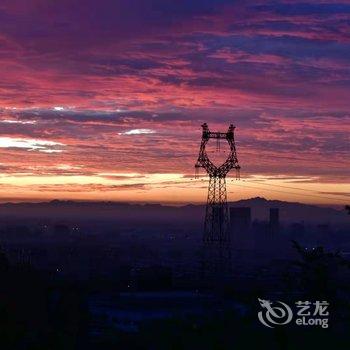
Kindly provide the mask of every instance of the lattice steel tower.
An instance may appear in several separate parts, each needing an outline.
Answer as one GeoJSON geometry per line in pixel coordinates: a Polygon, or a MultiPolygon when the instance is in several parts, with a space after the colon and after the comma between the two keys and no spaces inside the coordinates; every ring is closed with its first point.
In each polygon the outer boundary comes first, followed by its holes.
{"type": "Polygon", "coordinates": [[[216,132],[211,132],[205,122],[202,126],[202,138],[197,163],[195,164],[196,176],[200,167],[205,169],[209,176],[209,183],[205,219],[203,241],[206,243],[217,242],[221,244],[228,244],[231,239],[228,232],[229,216],[227,203],[226,180],[226,176],[231,169],[235,168],[239,175],[239,168],[234,138],[234,131],[235,127],[231,124],[226,133],[216,132]],[[206,145],[210,139],[217,139],[217,149],[220,150],[220,139],[226,139],[230,148],[230,152],[226,160],[222,165],[218,167],[211,162],[206,151],[206,145]]]}

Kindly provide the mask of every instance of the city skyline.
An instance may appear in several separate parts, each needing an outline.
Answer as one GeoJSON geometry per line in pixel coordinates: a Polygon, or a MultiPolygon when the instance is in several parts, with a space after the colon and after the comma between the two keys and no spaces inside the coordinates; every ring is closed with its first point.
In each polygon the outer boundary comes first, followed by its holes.
{"type": "Polygon", "coordinates": [[[2,80],[0,86],[0,202],[62,199],[173,203],[206,202],[207,184],[205,177],[194,181],[194,166],[198,153],[202,123],[206,121],[212,131],[225,130],[230,123],[236,125],[237,154],[242,170],[242,180],[236,182],[233,173],[228,180],[228,201],[260,196],[270,199],[332,205],[346,205],[350,196],[349,168],[350,100],[350,74],[348,58],[350,53],[350,4],[346,1],[310,1],[306,4],[298,1],[269,2],[193,1],[140,1],[136,3],[123,1],[80,1],[52,3],[38,0],[26,1],[3,1],[0,7],[0,56],[2,80]]]}

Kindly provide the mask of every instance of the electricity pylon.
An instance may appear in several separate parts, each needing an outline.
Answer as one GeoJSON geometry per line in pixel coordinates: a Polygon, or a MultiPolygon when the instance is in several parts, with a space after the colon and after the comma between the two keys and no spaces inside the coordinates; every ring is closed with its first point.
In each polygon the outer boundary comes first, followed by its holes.
{"type": "Polygon", "coordinates": [[[230,170],[234,168],[239,173],[240,167],[238,163],[234,138],[234,131],[235,127],[231,124],[226,133],[216,132],[211,132],[205,122],[202,126],[202,138],[197,162],[195,165],[196,175],[198,175],[198,171],[200,167],[205,169],[209,176],[209,184],[204,227],[203,242],[208,243],[218,242],[221,245],[229,245],[230,241],[230,236],[228,231],[229,219],[229,215],[227,203],[226,180],[226,176],[230,170]],[[211,139],[217,139],[217,149],[220,150],[220,139],[226,139],[230,148],[230,152],[226,160],[222,165],[218,167],[211,162],[206,151],[206,144],[211,139]]]}

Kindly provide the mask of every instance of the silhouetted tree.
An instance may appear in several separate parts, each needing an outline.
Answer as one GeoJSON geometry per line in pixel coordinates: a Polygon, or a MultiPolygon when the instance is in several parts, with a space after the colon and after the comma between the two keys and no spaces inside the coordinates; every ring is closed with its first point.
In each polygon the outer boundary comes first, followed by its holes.
{"type": "Polygon", "coordinates": [[[350,262],[342,257],[338,251],[334,253],[332,252],[326,252],[323,247],[317,247],[310,249],[304,248],[297,241],[292,241],[295,248],[299,254],[301,260],[295,262],[301,269],[300,281],[305,291],[313,297],[330,297],[334,296],[336,292],[342,277],[342,272],[343,268],[350,269],[350,262]]]}

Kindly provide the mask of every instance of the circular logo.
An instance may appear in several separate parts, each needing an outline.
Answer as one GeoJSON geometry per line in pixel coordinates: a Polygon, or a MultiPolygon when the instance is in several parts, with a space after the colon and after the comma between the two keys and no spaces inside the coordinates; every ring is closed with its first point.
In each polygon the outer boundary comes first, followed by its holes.
{"type": "Polygon", "coordinates": [[[272,302],[268,300],[258,299],[261,306],[264,310],[258,313],[258,317],[261,323],[267,327],[274,328],[274,325],[284,325],[289,323],[292,319],[293,313],[290,307],[286,304],[277,300],[278,306],[274,306],[272,302]]]}

